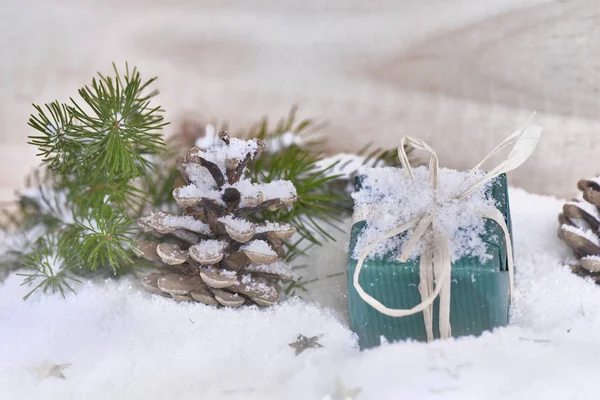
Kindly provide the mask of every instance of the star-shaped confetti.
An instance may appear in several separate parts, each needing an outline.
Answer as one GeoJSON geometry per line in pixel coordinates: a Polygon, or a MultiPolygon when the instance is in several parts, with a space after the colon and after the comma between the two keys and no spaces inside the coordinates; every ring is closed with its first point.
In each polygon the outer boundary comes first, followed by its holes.
{"type": "Polygon", "coordinates": [[[32,368],[32,369],[37,375],[38,380],[43,380],[47,378],[52,377],[63,379],[67,379],[63,373],[63,369],[64,370],[72,364],[62,364],[46,363],[39,366],[32,368]]]}
{"type": "Polygon", "coordinates": [[[342,381],[338,379],[336,383],[336,388],[334,393],[326,395],[322,400],[355,400],[362,389],[358,388],[349,388],[345,387],[342,381]]]}
{"type": "Polygon", "coordinates": [[[301,334],[299,334],[296,341],[292,343],[289,343],[289,346],[295,349],[295,355],[297,356],[307,349],[312,348],[321,348],[324,346],[317,342],[323,335],[316,336],[312,337],[307,337],[301,334]]]}

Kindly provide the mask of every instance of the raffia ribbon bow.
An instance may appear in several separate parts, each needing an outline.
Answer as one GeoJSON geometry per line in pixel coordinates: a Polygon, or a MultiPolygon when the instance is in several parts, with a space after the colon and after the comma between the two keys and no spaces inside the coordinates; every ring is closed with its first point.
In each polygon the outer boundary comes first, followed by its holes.
{"type": "MultiPolygon", "coordinates": [[[[433,303],[439,296],[439,329],[441,338],[451,338],[450,314],[451,258],[448,240],[445,234],[437,228],[434,211],[425,213],[376,238],[361,251],[353,277],[353,284],[360,297],[379,312],[392,317],[403,317],[423,312],[428,342],[433,340],[433,303]],[[367,256],[379,243],[414,228],[411,238],[405,245],[399,258],[399,262],[405,262],[414,246],[427,232],[431,232],[428,241],[422,248],[420,256],[420,277],[419,290],[422,302],[410,309],[395,309],[387,307],[363,290],[359,282],[360,273],[367,256]]],[[[463,182],[446,201],[459,200],[464,199],[501,174],[514,170],[526,161],[533,152],[539,140],[542,131],[541,127],[527,123],[525,126],[508,137],[473,168],[463,182]],[[512,145],[513,147],[509,154],[502,162],[474,184],[461,191],[464,185],[487,160],[505,148],[512,145]]],[[[409,162],[405,149],[405,145],[430,153],[429,168],[429,181],[434,191],[434,199],[433,210],[441,205],[437,197],[439,161],[436,152],[423,141],[406,135],[401,140],[398,153],[403,168],[414,181],[415,175],[409,162]]],[[[496,207],[478,211],[483,218],[494,220],[503,230],[506,244],[511,302],[514,284],[514,272],[512,248],[510,236],[503,214],[496,207]]],[[[353,221],[364,220],[364,210],[357,210],[356,214],[361,215],[353,221]]]]}

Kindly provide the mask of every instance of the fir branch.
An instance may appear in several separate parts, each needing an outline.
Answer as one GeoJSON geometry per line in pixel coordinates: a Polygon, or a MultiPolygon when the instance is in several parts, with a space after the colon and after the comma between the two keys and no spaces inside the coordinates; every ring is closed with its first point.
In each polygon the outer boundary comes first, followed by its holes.
{"type": "Polygon", "coordinates": [[[105,204],[98,209],[90,209],[84,217],[77,216],[74,224],[65,230],[60,249],[63,254],[73,254],[79,264],[90,270],[94,270],[104,266],[109,266],[115,274],[119,268],[132,262],[131,249],[134,243],[133,236],[136,231],[133,226],[133,221],[127,216],[123,210],[114,209],[110,206],[105,204]]]}
{"type": "Polygon", "coordinates": [[[30,136],[30,144],[36,146],[48,167],[69,180],[71,184],[84,183],[127,182],[148,172],[154,166],[147,156],[159,153],[165,149],[160,130],[167,124],[163,119],[161,107],[150,106],[151,99],[159,92],[153,91],[146,93],[149,86],[156,78],[144,82],[136,68],[130,71],[126,65],[126,73],[122,76],[113,64],[115,77],[106,77],[100,74],[98,79],[94,78],[90,86],[85,86],[78,90],[83,106],[71,97],[71,104],[61,104],[55,101],[42,107],[34,105],[38,115],[32,115],[28,124],[41,134],[30,136]]]}
{"type": "Polygon", "coordinates": [[[99,74],[90,85],[79,89],[79,100],[71,98],[69,104],[54,102],[42,106],[34,105],[36,113],[30,117],[29,123],[38,133],[30,137],[29,143],[36,146],[51,179],[34,178],[37,187],[28,192],[34,195],[20,195],[19,207],[24,223],[19,227],[44,226],[47,236],[33,244],[34,251],[24,257],[24,264],[35,271],[26,275],[26,284],[41,278],[43,282],[33,288],[64,292],[69,289],[67,271],[93,271],[111,270],[115,275],[122,270],[129,270],[132,263],[131,245],[135,237],[131,216],[138,216],[151,195],[136,183],[134,179],[154,173],[153,157],[161,154],[165,148],[160,130],[165,126],[161,108],[150,104],[158,92],[149,88],[155,79],[143,80],[137,69],[130,70],[127,65],[122,76],[113,64],[114,76],[110,77],[99,74]],[[68,209],[68,219],[58,211],[68,209]],[[53,263],[60,264],[59,272],[53,263]]]}
{"type": "Polygon", "coordinates": [[[298,122],[297,119],[297,106],[293,106],[286,117],[280,118],[274,128],[270,127],[268,118],[265,116],[258,122],[252,125],[247,132],[241,135],[247,138],[257,138],[263,140],[271,146],[267,145],[267,153],[276,153],[289,147],[301,147],[307,151],[315,155],[320,154],[327,140],[318,137],[314,138],[310,136],[320,131],[327,125],[324,123],[317,123],[311,119],[304,119],[298,122]]]}
{"type": "Polygon", "coordinates": [[[161,151],[164,145],[160,131],[166,124],[163,120],[161,107],[150,107],[150,100],[157,92],[147,94],[143,92],[156,78],[143,82],[138,71],[134,68],[132,72],[126,66],[126,73],[122,78],[115,66],[115,78],[100,76],[99,80],[94,78],[90,87],[86,86],[79,90],[79,94],[85,103],[93,112],[89,114],[75,100],[71,99],[72,105],[69,109],[79,124],[73,126],[74,133],[86,143],[86,152],[84,161],[96,168],[90,172],[92,177],[100,176],[110,179],[128,180],[143,175],[152,164],[145,155],[155,154],[161,151]]]}
{"type": "MultiPolygon", "coordinates": [[[[401,167],[401,164],[398,155],[397,147],[389,148],[383,148],[379,147],[372,149],[373,143],[369,143],[357,152],[358,155],[365,157],[363,164],[372,167],[388,166],[391,167],[401,167]]],[[[410,160],[413,154],[413,147],[405,147],[405,150],[410,160]]]]}
{"type": "Polygon", "coordinates": [[[41,289],[46,294],[49,290],[53,293],[60,292],[64,298],[66,290],[75,291],[68,282],[80,282],[77,279],[69,275],[69,268],[65,260],[59,252],[59,239],[53,235],[41,241],[41,246],[25,257],[23,264],[24,266],[33,271],[29,273],[18,273],[17,275],[26,277],[22,285],[29,285],[37,283],[37,285],[22,298],[26,301],[36,290],[41,289]]]}
{"type": "Polygon", "coordinates": [[[67,172],[76,165],[79,160],[79,155],[82,149],[82,144],[74,138],[72,134],[73,120],[73,115],[68,105],[59,103],[55,101],[42,107],[34,104],[33,106],[39,115],[31,115],[29,120],[28,125],[39,131],[42,135],[29,136],[30,141],[27,143],[37,147],[39,151],[36,156],[43,156],[42,162],[47,163],[49,168],[53,170],[67,172]],[[44,112],[44,107],[47,112],[44,112]]]}
{"type": "Polygon", "coordinates": [[[298,196],[298,200],[290,210],[282,209],[274,212],[265,210],[258,217],[265,220],[273,220],[291,223],[296,229],[300,237],[298,241],[288,246],[286,259],[290,260],[303,253],[299,245],[303,243],[321,245],[323,239],[333,240],[333,238],[322,225],[327,225],[335,229],[341,229],[339,225],[347,211],[339,205],[345,201],[344,197],[327,191],[328,184],[337,180],[340,176],[329,174],[329,168],[323,169],[319,167],[317,158],[307,151],[297,147],[289,147],[281,152],[259,157],[253,161],[254,165],[248,169],[256,175],[252,178],[262,182],[269,182],[280,179],[289,180],[294,183],[298,196]]]}

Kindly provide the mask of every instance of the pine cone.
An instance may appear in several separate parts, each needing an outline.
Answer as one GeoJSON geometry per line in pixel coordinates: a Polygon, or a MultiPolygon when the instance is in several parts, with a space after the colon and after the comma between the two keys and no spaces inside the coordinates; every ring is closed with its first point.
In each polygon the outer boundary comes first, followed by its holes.
{"type": "Polygon", "coordinates": [[[579,264],[571,266],[572,271],[578,275],[592,278],[596,283],[600,285],[600,177],[578,181],[578,187],[583,193],[582,198],[568,202],[563,207],[563,213],[559,215],[559,221],[561,225],[559,231],[559,237],[571,247],[579,260],[579,264]]]}
{"type": "Polygon", "coordinates": [[[264,210],[274,211],[284,207],[290,207],[296,200],[296,190],[292,182],[283,180],[260,184],[253,183],[244,176],[247,165],[265,146],[261,140],[254,139],[248,141],[229,137],[226,133],[220,133],[225,145],[203,150],[195,147],[189,150],[185,158],[177,163],[186,185],[173,191],[175,202],[186,211],[180,215],[160,211],[138,219],[138,224],[144,231],[166,240],[162,243],[142,241],[137,245],[137,254],[149,260],[162,264],[164,271],[146,276],[142,281],[143,285],[152,292],[168,296],[180,301],[197,301],[205,304],[238,307],[243,304],[272,305],[278,302],[280,297],[279,281],[289,281],[293,279],[293,273],[287,264],[278,259],[284,255],[283,245],[296,231],[291,225],[272,222],[254,223],[247,219],[264,210]]]}

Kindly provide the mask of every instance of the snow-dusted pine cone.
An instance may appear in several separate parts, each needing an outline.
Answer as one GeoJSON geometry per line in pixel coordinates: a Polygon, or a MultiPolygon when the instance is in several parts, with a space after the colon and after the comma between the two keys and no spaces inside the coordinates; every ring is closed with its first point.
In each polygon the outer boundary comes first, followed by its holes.
{"type": "Polygon", "coordinates": [[[280,297],[279,282],[293,280],[293,274],[288,265],[279,259],[284,255],[283,245],[296,231],[291,225],[269,222],[257,224],[249,221],[247,217],[266,209],[273,211],[292,205],[297,198],[295,186],[289,181],[280,180],[262,184],[254,183],[244,177],[247,165],[265,146],[261,140],[245,140],[231,138],[222,132],[223,146],[215,146],[207,150],[192,148],[178,166],[186,185],[173,191],[175,202],[186,211],[181,215],[160,211],[138,219],[138,223],[144,230],[164,239],[161,243],[143,241],[138,244],[137,253],[146,259],[162,264],[164,271],[146,276],[142,282],[146,288],[156,293],[170,296],[179,301],[198,301],[206,304],[238,307],[243,304],[272,305],[278,302],[280,297]]]}
{"type": "Polygon", "coordinates": [[[592,179],[583,179],[578,182],[578,187],[583,193],[582,198],[571,201],[564,205],[563,212],[559,217],[560,226],[559,233],[560,238],[570,246],[579,260],[579,264],[571,266],[573,272],[579,275],[591,277],[600,285],[600,176],[592,179]]]}

